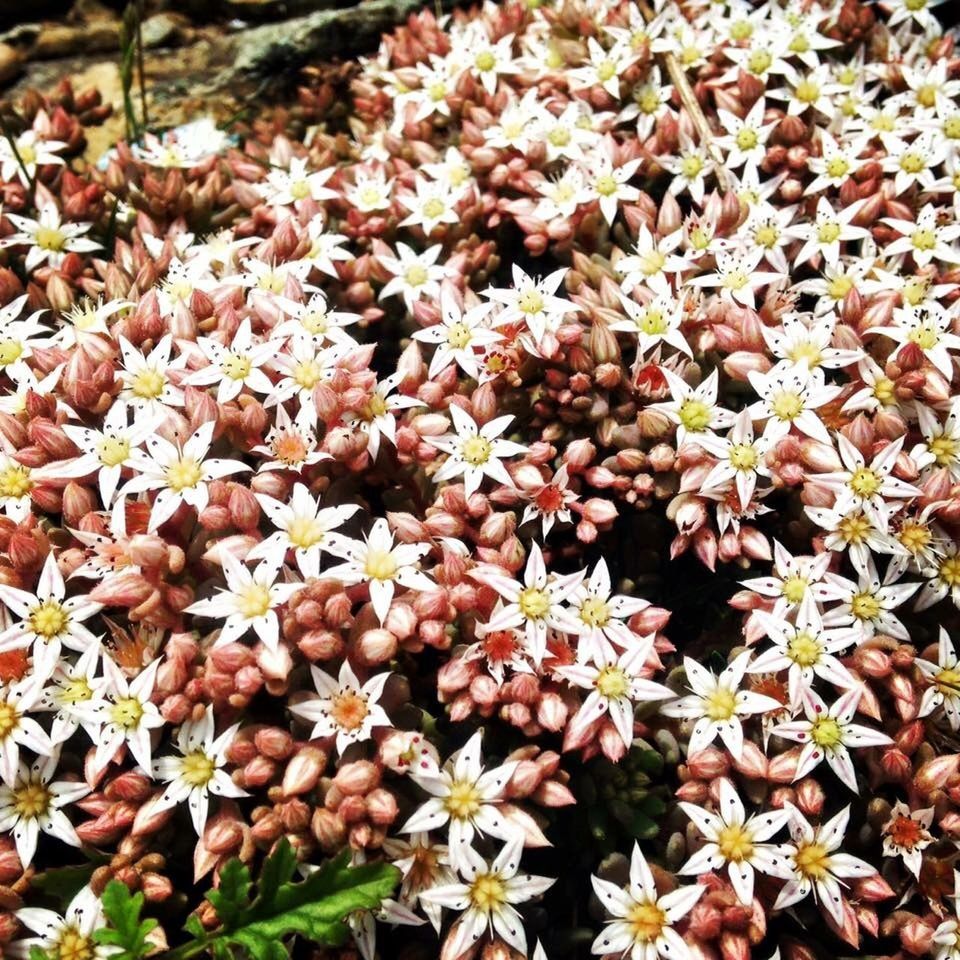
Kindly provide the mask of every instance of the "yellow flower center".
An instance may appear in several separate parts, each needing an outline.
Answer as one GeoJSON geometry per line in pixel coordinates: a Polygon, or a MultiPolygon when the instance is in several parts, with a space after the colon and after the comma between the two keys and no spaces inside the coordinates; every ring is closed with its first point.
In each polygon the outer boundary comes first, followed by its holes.
{"type": "Polygon", "coordinates": [[[960,687],[960,672],[955,668],[947,668],[936,674],[934,678],[937,685],[941,692],[956,696],[960,687]]]}
{"type": "Polygon", "coordinates": [[[791,604],[799,604],[803,599],[809,586],[808,580],[798,574],[794,574],[784,580],[781,588],[781,592],[785,599],[791,604]]]}
{"type": "Polygon", "coordinates": [[[467,820],[479,811],[481,804],[481,795],[475,784],[468,781],[454,781],[451,785],[449,794],[444,800],[444,806],[452,818],[460,820],[467,820]]]}
{"type": "Polygon", "coordinates": [[[865,498],[869,498],[876,494],[880,489],[882,485],[882,479],[877,475],[875,471],[865,467],[861,467],[854,472],[848,482],[850,488],[859,496],[865,498]]]}
{"type": "Polygon", "coordinates": [[[810,633],[802,632],[791,638],[787,646],[786,655],[796,664],[804,668],[814,666],[819,660],[821,653],[821,645],[810,633]]]}
{"type": "Polygon", "coordinates": [[[729,30],[729,34],[732,40],[739,42],[749,39],[753,34],[754,28],[750,21],[743,19],[731,22],[729,30]]]}
{"type": "Polygon", "coordinates": [[[46,786],[40,783],[30,783],[13,791],[14,799],[14,807],[21,818],[37,818],[47,813],[50,805],[51,795],[46,786]]]}
{"type": "Polygon", "coordinates": [[[957,441],[945,435],[941,435],[930,440],[928,444],[928,449],[940,466],[946,466],[952,463],[956,459],[957,445],[957,441]]]}
{"type": "Polygon", "coordinates": [[[595,185],[597,192],[603,196],[611,196],[616,193],[618,185],[613,176],[606,174],[597,178],[595,185]]]}
{"type": "Polygon", "coordinates": [[[717,841],[720,854],[728,861],[737,863],[748,861],[752,858],[754,847],[751,836],[742,825],[728,825],[719,832],[717,841]]]}
{"type": "Polygon", "coordinates": [[[938,89],[936,85],[930,84],[924,84],[919,87],[916,92],[916,99],[919,104],[924,107],[930,108],[935,106],[938,89]]]}
{"type": "Polygon", "coordinates": [[[266,615],[271,608],[271,598],[269,588],[261,584],[253,583],[244,588],[244,592],[237,597],[237,609],[245,618],[254,619],[266,615]]]}
{"type": "Polygon", "coordinates": [[[462,456],[466,462],[474,466],[479,466],[487,462],[489,459],[492,447],[491,443],[480,435],[473,435],[463,442],[461,449],[462,456]]]}
{"type": "Polygon", "coordinates": [[[889,404],[895,399],[895,385],[893,381],[885,377],[878,377],[875,383],[872,391],[874,398],[883,404],[889,404]]]}
{"type": "Polygon", "coordinates": [[[736,700],[736,693],[728,687],[719,687],[705,697],[705,713],[711,720],[718,721],[728,720],[735,716],[736,700]]]}
{"type": "Polygon", "coordinates": [[[759,141],[759,137],[757,131],[750,127],[744,127],[736,134],[736,145],[742,150],[749,150],[755,148],[759,141]]]}
{"type": "Polygon", "coordinates": [[[837,178],[845,176],[849,169],[849,163],[843,156],[834,156],[826,165],[826,172],[830,177],[837,178]]]}
{"type": "Polygon", "coordinates": [[[242,380],[248,376],[252,369],[252,363],[248,358],[236,353],[229,353],[222,360],[221,367],[225,375],[231,379],[236,380],[242,380]]]}
{"type": "Polygon", "coordinates": [[[200,464],[192,458],[182,458],[167,468],[166,474],[168,487],[175,492],[179,492],[185,489],[192,489],[201,481],[203,474],[200,464]]]}
{"type": "Polygon", "coordinates": [[[665,264],[666,260],[666,256],[659,251],[654,249],[646,253],[638,255],[640,270],[645,276],[653,276],[660,272],[665,264]]]}
{"type": "Polygon", "coordinates": [[[646,900],[633,904],[626,915],[625,919],[630,928],[635,943],[651,944],[656,942],[667,923],[666,913],[653,901],[646,900]]]}
{"type": "Polygon", "coordinates": [[[825,245],[836,241],[840,235],[841,231],[840,225],[836,222],[830,221],[825,221],[820,224],[818,228],[818,240],[825,245]]]}
{"type": "Polygon", "coordinates": [[[130,444],[128,440],[115,437],[107,437],[99,444],[99,457],[103,465],[110,467],[120,465],[129,457],[130,451],[130,444]]]}
{"type": "Polygon", "coordinates": [[[419,264],[414,264],[407,269],[405,275],[406,283],[410,286],[415,288],[424,285],[428,279],[428,273],[425,267],[419,264]]]}
{"type": "Polygon", "coordinates": [[[923,171],[927,165],[925,158],[920,154],[914,151],[907,151],[902,156],[900,160],[900,168],[905,172],[909,174],[917,174],[923,171]]]}
{"type": "Polygon", "coordinates": [[[812,341],[807,340],[799,342],[792,346],[788,352],[788,357],[795,363],[804,363],[811,368],[818,366],[822,359],[822,353],[820,347],[812,341]]]}
{"type": "Polygon", "coordinates": [[[772,55],[766,50],[759,49],[751,52],[746,60],[746,65],[748,72],[757,75],[765,73],[770,67],[773,61],[772,55]]]}
{"type": "Polygon", "coordinates": [[[143,704],[135,697],[123,697],[116,700],[110,711],[112,722],[121,727],[128,729],[137,727],[144,713],[143,704]]]}
{"type": "Polygon", "coordinates": [[[324,537],[324,531],[322,526],[316,518],[307,516],[295,516],[287,530],[288,538],[294,547],[306,549],[314,546],[322,541],[324,537]]]}
{"type": "Polygon", "coordinates": [[[0,340],[0,366],[6,366],[18,360],[22,354],[24,348],[20,342],[13,340],[0,340]]]}
{"type": "Polygon", "coordinates": [[[610,621],[610,613],[609,606],[606,601],[598,597],[588,596],[583,602],[580,607],[579,612],[580,619],[589,626],[602,628],[610,621]]]}
{"type": "Polygon", "coordinates": [[[960,555],[954,555],[945,557],[939,568],[939,579],[946,585],[952,588],[960,586],[960,555]]]}
{"type": "Polygon", "coordinates": [[[196,750],[184,756],[181,767],[181,778],[192,787],[205,787],[213,777],[216,769],[215,761],[201,750],[196,750]]]}
{"type": "Polygon", "coordinates": [[[569,144],[572,136],[570,131],[566,128],[561,126],[557,126],[550,131],[547,138],[552,145],[558,147],[563,147],[569,144]]]}
{"type": "Polygon", "coordinates": [[[63,703],[70,704],[74,704],[90,700],[93,696],[93,691],[89,683],[85,677],[79,677],[66,683],[58,694],[58,700],[63,703]]]}
{"type": "Polygon", "coordinates": [[[636,324],[639,329],[644,333],[650,335],[660,335],[666,332],[668,328],[668,324],[661,311],[652,309],[646,311],[637,319],[636,324]]]}
{"type": "Polygon", "coordinates": [[[358,198],[364,206],[372,207],[380,203],[382,194],[380,189],[373,185],[365,185],[358,190],[358,198]]]}
{"type": "Polygon", "coordinates": [[[830,860],[829,853],[823,845],[816,843],[807,843],[799,845],[793,858],[798,871],[805,877],[815,881],[824,879],[829,873],[830,860]]]}
{"type": "Polygon", "coordinates": [[[447,83],[441,79],[430,84],[428,91],[430,98],[435,103],[445,99],[447,92],[447,83]]]}
{"type": "Polygon", "coordinates": [[[803,412],[804,406],[803,398],[798,393],[789,391],[778,391],[774,396],[771,403],[772,412],[777,418],[783,421],[793,421],[803,412]]]}
{"type": "Polygon", "coordinates": [[[447,335],[448,344],[455,350],[463,349],[469,345],[472,338],[472,334],[469,326],[461,321],[450,326],[447,335]]]}
{"type": "Polygon", "coordinates": [[[678,413],[679,418],[683,426],[690,432],[702,432],[709,427],[712,417],[710,407],[699,399],[689,398],[681,403],[678,413]]]}
{"type": "Polygon", "coordinates": [[[841,744],[843,735],[840,725],[835,718],[824,716],[813,721],[810,733],[813,742],[824,749],[831,749],[841,744]]]}
{"type": "Polygon", "coordinates": [[[681,169],[682,175],[689,179],[693,179],[699,175],[703,168],[703,160],[697,155],[693,154],[684,157],[681,162],[681,169]]]}
{"type": "Polygon", "coordinates": [[[528,315],[534,315],[542,311],[545,305],[544,297],[540,291],[535,289],[529,289],[519,294],[517,301],[517,306],[520,311],[528,315]]]}
{"type": "Polygon", "coordinates": [[[311,195],[310,187],[307,180],[303,179],[293,182],[290,188],[290,195],[296,200],[303,200],[311,195]]]}
{"type": "Polygon", "coordinates": [[[869,519],[862,512],[844,517],[839,523],[837,529],[844,541],[850,544],[859,544],[865,542],[873,526],[869,519]]]}
{"type": "Polygon", "coordinates": [[[616,67],[615,63],[609,60],[605,60],[598,65],[596,71],[599,82],[604,83],[613,78],[616,74],[616,67]]]}
{"type": "Polygon", "coordinates": [[[38,635],[48,640],[54,637],[59,636],[69,623],[69,615],[60,602],[53,599],[48,599],[33,609],[29,619],[31,629],[38,635]]]}
{"type": "Polygon", "coordinates": [[[94,960],[96,953],[96,946],[90,939],[73,926],[60,930],[59,941],[50,951],[48,955],[56,960],[94,960]]]}
{"type": "Polygon", "coordinates": [[[479,874],[470,886],[470,897],[473,908],[483,913],[494,912],[506,902],[506,888],[503,882],[497,874],[479,874]]]}
{"type": "Polygon", "coordinates": [[[793,53],[806,53],[810,48],[809,39],[802,33],[796,33],[793,36],[789,45],[789,50],[793,53]]]}
{"type": "Polygon", "coordinates": [[[820,98],[820,86],[814,81],[810,79],[804,79],[798,85],[795,92],[796,99],[802,103],[809,104],[815,103],[820,98]]]}
{"type": "Polygon", "coordinates": [[[64,248],[66,241],[66,237],[60,229],[42,226],[37,229],[35,236],[35,240],[36,246],[42,249],[54,252],[59,252],[64,248]]]}
{"type": "Polygon", "coordinates": [[[927,298],[929,290],[929,284],[926,279],[915,277],[911,277],[905,281],[902,292],[902,295],[905,302],[912,306],[918,306],[927,298]]]}
{"type": "Polygon", "coordinates": [[[827,283],[827,292],[829,296],[836,300],[842,300],[853,287],[854,283],[853,279],[847,275],[841,275],[831,280],[827,283]]]}
{"type": "Polygon", "coordinates": [[[944,134],[951,139],[960,139],[960,114],[956,114],[944,120],[943,127],[944,134]]]}
{"type": "Polygon", "coordinates": [[[323,373],[321,365],[315,360],[311,359],[298,362],[294,368],[292,374],[293,381],[302,389],[311,390],[321,378],[323,373]]]}
{"type": "Polygon", "coordinates": [[[743,472],[750,472],[755,468],[759,460],[759,456],[754,446],[748,443],[741,443],[731,446],[729,453],[729,463],[737,470],[743,472]]]}
{"type": "Polygon", "coordinates": [[[899,542],[911,553],[916,555],[925,549],[930,543],[932,539],[932,533],[927,525],[916,521],[907,520],[903,525],[898,535],[899,542]]]}
{"type": "Polygon", "coordinates": [[[475,66],[482,72],[486,72],[492,70],[496,64],[496,60],[494,54],[488,50],[484,50],[477,54],[475,58],[475,66]]]}
{"type": "Polygon", "coordinates": [[[659,94],[656,89],[649,87],[641,87],[635,94],[635,100],[642,113],[651,114],[657,111],[661,103],[659,94]]]}
{"type": "Polygon", "coordinates": [[[446,208],[443,202],[438,198],[434,197],[429,199],[423,204],[422,211],[424,215],[427,219],[433,219],[437,218],[443,214],[446,208]]]}
{"type": "Polygon", "coordinates": [[[31,478],[29,469],[21,465],[11,465],[0,471],[0,497],[17,499],[28,495],[33,486],[33,482],[31,478]]]}
{"type": "Polygon", "coordinates": [[[279,294],[283,292],[286,284],[286,279],[282,274],[274,271],[270,271],[261,276],[258,280],[257,284],[258,288],[274,294],[279,294]]]}
{"type": "Polygon", "coordinates": [[[851,611],[856,618],[862,621],[874,620],[878,616],[882,609],[879,601],[875,595],[865,592],[855,594],[851,600],[851,611]]]}
{"type": "Polygon", "coordinates": [[[369,549],[365,564],[365,572],[372,579],[383,581],[392,580],[396,574],[398,567],[397,563],[390,551],[374,549],[369,549]]]}
{"type": "Polygon", "coordinates": [[[626,674],[620,667],[608,666],[600,670],[596,679],[596,688],[600,695],[606,698],[614,699],[622,697],[629,691],[630,681],[626,674]]]}
{"type": "Polygon", "coordinates": [[[550,609],[550,598],[546,591],[533,587],[527,587],[519,594],[518,605],[525,618],[535,620],[543,618],[550,609]]]}
{"type": "Polygon", "coordinates": [[[131,389],[134,395],[143,399],[156,399],[162,394],[165,384],[165,378],[163,374],[152,368],[145,368],[134,376],[131,381],[131,389]]]}
{"type": "Polygon", "coordinates": [[[29,144],[21,144],[17,143],[17,151],[23,163],[29,167],[30,165],[35,163],[37,159],[37,152],[33,145],[29,144]]]}
{"type": "Polygon", "coordinates": [[[4,739],[14,730],[19,726],[20,714],[16,707],[10,702],[5,700],[0,702],[0,740],[4,739]]]}
{"type": "Polygon", "coordinates": [[[940,337],[938,331],[928,324],[920,324],[909,332],[908,339],[923,350],[929,350],[934,348],[939,343],[940,337]]]}
{"type": "Polygon", "coordinates": [[[703,57],[703,52],[697,47],[689,44],[682,47],[680,54],[680,58],[682,65],[690,67],[703,57]]]}
{"type": "Polygon", "coordinates": [[[914,248],[920,251],[930,251],[935,248],[937,241],[935,231],[928,229],[920,229],[913,232],[911,239],[914,248]]]}
{"type": "Polygon", "coordinates": [[[755,239],[758,245],[767,248],[772,248],[778,241],[780,234],[779,230],[773,225],[768,223],[761,226],[755,231],[755,239]]]}

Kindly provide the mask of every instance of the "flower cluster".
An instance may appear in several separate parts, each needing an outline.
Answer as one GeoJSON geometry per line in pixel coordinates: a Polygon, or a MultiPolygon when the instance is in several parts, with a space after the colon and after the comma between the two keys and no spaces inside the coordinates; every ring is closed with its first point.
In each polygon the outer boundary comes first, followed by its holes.
{"type": "Polygon", "coordinates": [[[349,920],[357,951],[373,960],[385,925],[446,959],[569,956],[587,942],[598,957],[812,960],[842,950],[959,960],[956,863],[960,833],[960,279],[960,59],[927,0],[779,0],[507,2],[438,20],[426,10],[390,35],[350,76],[308,71],[296,102],[226,133],[205,120],[83,162],[84,131],[108,113],[96,92],[27,95],[0,150],[0,921],[0,953],[99,958],[100,895],[113,878],[140,892],[157,916],[156,945],[174,944],[184,920],[215,925],[206,892],[232,857],[256,865],[286,837],[306,872],[349,847],[355,862],[388,861],[402,876],[394,899],[349,920]],[[49,872],[65,865],[78,882],[59,904],[49,872]]]}

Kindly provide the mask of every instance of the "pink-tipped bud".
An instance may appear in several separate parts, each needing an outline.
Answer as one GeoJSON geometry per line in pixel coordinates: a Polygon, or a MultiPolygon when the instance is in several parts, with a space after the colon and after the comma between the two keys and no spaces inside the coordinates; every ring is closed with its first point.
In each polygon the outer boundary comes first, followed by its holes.
{"type": "Polygon", "coordinates": [[[363,795],[378,785],[380,781],[380,772],[377,766],[369,761],[356,761],[340,767],[332,783],[345,795],[363,795]]]}
{"type": "Polygon", "coordinates": [[[328,758],[326,753],[317,747],[305,746],[287,764],[282,784],[282,791],[284,796],[289,797],[309,792],[315,787],[327,764],[328,758]]]}

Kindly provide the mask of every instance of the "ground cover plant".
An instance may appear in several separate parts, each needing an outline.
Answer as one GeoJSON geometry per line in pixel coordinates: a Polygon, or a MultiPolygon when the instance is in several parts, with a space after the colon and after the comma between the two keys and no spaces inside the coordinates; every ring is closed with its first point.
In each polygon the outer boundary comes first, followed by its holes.
{"type": "Polygon", "coordinates": [[[956,863],[960,838],[960,395],[960,60],[931,0],[661,3],[570,0],[492,4],[439,16],[426,8],[352,64],[308,71],[295,99],[221,129],[205,118],[170,132],[138,130],[134,51],[124,49],[131,140],[84,162],[85,133],[108,113],[95,90],[30,94],[4,112],[0,148],[0,935],[3,956],[65,960],[158,957],[607,957],[669,960],[875,956],[960,958],[956,863]]]}

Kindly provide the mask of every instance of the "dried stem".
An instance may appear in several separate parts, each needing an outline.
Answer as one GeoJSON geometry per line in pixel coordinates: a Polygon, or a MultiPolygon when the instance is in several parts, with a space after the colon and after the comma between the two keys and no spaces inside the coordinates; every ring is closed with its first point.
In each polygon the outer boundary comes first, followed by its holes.
{"type": "MultiPolygon", "coordinates": [[[[714,145],[712,131],[685,73],[674,54],[666,51],[659,57],[679,95],[683,106],[694,124],[700,143],[714,163],[716,177],[722,193],[730,190],[730,181],[722,158],[714,145]]],[[[648,23],[652,21],[655,15],[646,0],[638,0],[639,7],[644,18],[648,23]]]]}

